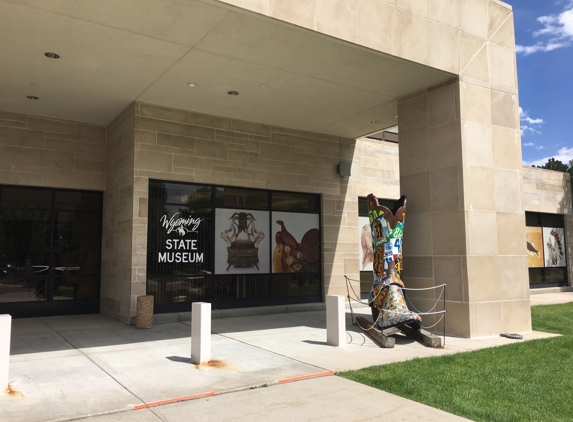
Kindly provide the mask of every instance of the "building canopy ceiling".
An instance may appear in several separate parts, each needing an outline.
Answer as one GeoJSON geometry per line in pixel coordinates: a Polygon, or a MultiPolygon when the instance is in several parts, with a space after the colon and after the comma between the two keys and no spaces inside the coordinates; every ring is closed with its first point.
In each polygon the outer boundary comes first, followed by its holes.
{"type": "Polygon", "coordinates": [[[96,124],[106,125],[134,100],[232,118],[353,138],[395,125],[397,111],[396,98],[451,78],[451,74],[351,44],[308,30],[211,1],[187,0],[0,0],[0,38],[3,42],[0,72],[0,110],[96,124]],[[59,59],[45,58],[45,52],[58,53],[59,59]],[[39,100],[30,100],[26,96],[37,96],[39,100]],[[229,95],[228,91],[237,91],[239,95],[229,95]]]}

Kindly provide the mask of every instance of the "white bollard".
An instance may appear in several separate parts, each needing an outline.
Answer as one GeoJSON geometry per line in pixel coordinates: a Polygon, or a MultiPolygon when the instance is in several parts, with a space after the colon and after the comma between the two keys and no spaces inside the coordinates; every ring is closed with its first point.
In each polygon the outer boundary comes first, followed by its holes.
{"type": "Polygon", "coordinates": [[[209,303],[197,302],[192,304],[192,332],[191,359],[193,364],[202,364],[210,361],[211,357],[211,304],[209,303]]]}
{"type": "Polygon", "coordinates": [[[11,331],[11,315],[6,314],[4,315],[0,315],[0,392],[2,392],[9,387],[9,363],[10,353],[11,331]]]}
{"type": "Polygon", "coordinates": [[[346,337],[345,314],[344,296],[336,295],[327,295],[326,300],[327,337],[327,343],[331,345],[339,347],[346,346],[346,337]]]}

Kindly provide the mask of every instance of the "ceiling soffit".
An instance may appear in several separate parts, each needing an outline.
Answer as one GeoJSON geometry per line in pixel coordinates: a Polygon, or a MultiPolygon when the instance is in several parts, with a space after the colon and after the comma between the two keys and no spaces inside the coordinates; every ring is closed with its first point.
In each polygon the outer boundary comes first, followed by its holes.
{"type": "Polygon", "coordinates": [[[0,35],[5,42],[3,52],[8,58],[0,69],[0,110],[106,125],[131,102],[136,100],[209,114],[349,137],[356,137],[397,123],[395,98],[451,78],[450,74],[370,50],[268,18],[209,3],[190,0],[128,0],[116,1],[66,0],[0,0],[0,35]],[[50,50],[61,55],[59,60],[46,59],[43,54],[50,50]],[[37,95],[41,100],[31,102],[26,95],[37,95]],[[239,96],[227,95],[230,90],[239,91],[239,96]],[[197,84],[191,89],[187,83],[197,84]]]}

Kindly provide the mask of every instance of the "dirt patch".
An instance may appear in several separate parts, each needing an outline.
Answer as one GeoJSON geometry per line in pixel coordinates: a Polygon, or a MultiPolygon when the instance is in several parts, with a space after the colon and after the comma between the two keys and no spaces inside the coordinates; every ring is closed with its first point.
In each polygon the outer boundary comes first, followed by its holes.
{"type": "Polygon", "coordinates": [[[9,385],[4,391],[8,396],[16,398],[16,397],[20,397],[24,396],[18,391],[14,389],[9,385]]]}
{"type": "Polygon", "coordinates": [[[220,369],[224,369],[229,367],[229,365],[225,362],[221,360],[212,360],[205,363],[199,364],[194,364],[196,368],[206,367],[210,367],[220,369]]]}

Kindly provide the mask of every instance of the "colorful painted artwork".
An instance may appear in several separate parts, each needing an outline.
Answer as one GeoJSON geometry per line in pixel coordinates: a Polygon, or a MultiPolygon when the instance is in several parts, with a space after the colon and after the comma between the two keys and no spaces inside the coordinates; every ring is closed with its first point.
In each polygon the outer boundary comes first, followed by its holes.
{"type": "Polygon", "coordinates": [[[564,228],[557,228],[543,227],[543,240],[544,244],[545,266],[548,267],[566,267],[565,255],[564,228]]]}
{"type": "Polygon", "coordinates": [[[394,211],[383,205],[379,205],[375,195],[368,195],[369,217],[369,221],[371,226],[373,250],[373,268],[375,279],[379,278],[384,279],[390,277],[396,282],[400,282],[400,277],[402,261],[402,241],[405,221],[406,201],[405,195],[398,201],[394,211]]]}
{"type": "Polygon", "coordinates": [[[373,271],[373,252],[372,231],[370,226],[369,217],[359,217],[359,244],[360,271],[373,271]]]}
{"type": "Polygon", "coordinates": [[[272,215],[273,226],[276,231],[274,236],[273,253],[272,260],[274,273],[315,273],[320,271],[320,241],[319,216],[316,214],[278,212],[273,212],[272,215]]]}
{"type": "Polygon", "coordinates": [[[528,268],[535,268],[544,267],[544,252],[542,231],[542,227],[526,227],[526,239],[527,243],[528,263],[528,268]]]}
{"type": "Polygon", "coordinates": [[[215,229],[219,236],[215,242],[215,274],[269,273],[270,269],[268,260],[270,244],[268,236],[264,233],[269,228],[269,212],[264,211],[223,209],[216,209],[215,216],[215,229]]]}
{"type": "Polygon", "coordinates": [[[402,242],[404,231],[406,211],[406,197],[402,196],[395,204],[393,210],[379,203],[375,195],[371,194],[367,197],[373,250],[373,271],[374,281],[370,296],[370,305],[373,310],[372,314],[376,324],[383,329],[407,326],[413,329],[421,329],[422,321],[420,316],[408,309],[401,289],[405,286],[401,279],[402,261],[402,242]]]}

